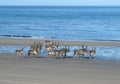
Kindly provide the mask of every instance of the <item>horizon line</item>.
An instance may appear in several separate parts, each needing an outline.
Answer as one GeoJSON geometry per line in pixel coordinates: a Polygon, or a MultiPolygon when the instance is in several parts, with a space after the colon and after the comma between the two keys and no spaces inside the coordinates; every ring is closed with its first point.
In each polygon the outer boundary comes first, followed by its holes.
{"type": "Polygon", "coordinates": [[[61,6],[66,7],[71,7],[69,6],[78,7],[120,7],[120,5],[0,5],[1,6],[37,6],[35,7],[40,6],[48,6],[55,7],[53,6],[63,7],[61,6]]]}

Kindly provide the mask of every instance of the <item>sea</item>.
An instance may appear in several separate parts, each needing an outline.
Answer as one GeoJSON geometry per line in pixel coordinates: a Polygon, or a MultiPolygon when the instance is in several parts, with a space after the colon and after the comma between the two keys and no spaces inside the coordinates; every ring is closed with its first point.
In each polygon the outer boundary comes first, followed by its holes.
{"type": "MultiPolygon", "coordinates": [[[[69,40],[75,40],[94,41],[115,41],[120,42],[120,7],[118,6],[0,6],[0,38],[6,38],[33,39],[50,39],[69,40]]],[[[120,47],[108,46],[110,47],[105,46],[93,46],[93,48],[96,47],[97,51],[96,56],[96,58],[103,59],[115,59],[120,60],[120,47]]],[[[8,46],[0,46],[0,52],[14,52],[10,49],[14,50],[20,47],[18,46],[12,46],[6,45],[8,46]]]]}

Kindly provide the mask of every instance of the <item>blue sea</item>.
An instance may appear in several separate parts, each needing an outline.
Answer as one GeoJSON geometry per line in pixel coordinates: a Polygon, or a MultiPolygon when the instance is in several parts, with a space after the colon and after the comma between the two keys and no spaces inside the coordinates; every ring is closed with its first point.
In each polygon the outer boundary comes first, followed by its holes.
{"type": "MultiPolygon", "coordinates": [[[[64,39],[71,40],[81,40],[100,41],[120,41],[120,7],[112,7],[92,6],[0,6],[0,38],[17,38],[21,37],[22,38],[41,39],[59,39],[66,40],[64,39]]],[[[110,57],[120,59],[120,47],[110,47],[105,46],[101,47],[98,47],[98,52],[99,52],[97,56],[99,57],[103,56],[104,57],[110,57]],[[101,54],[102,52],[102,56],[101,54]]],[[[1,51],[4,49],[3,46],[0,47],[1,51]]],[[[7,46],[7,50],[9,49],[7,46]]]]}

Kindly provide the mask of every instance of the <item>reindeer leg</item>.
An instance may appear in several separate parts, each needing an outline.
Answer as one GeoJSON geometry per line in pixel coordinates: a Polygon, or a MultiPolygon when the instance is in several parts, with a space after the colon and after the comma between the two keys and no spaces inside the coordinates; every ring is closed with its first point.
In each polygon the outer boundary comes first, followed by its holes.
{"type": "Polygon", "coordinates": [[[19,58],[22,58],[22,53],[20,53],[19,58]]]}

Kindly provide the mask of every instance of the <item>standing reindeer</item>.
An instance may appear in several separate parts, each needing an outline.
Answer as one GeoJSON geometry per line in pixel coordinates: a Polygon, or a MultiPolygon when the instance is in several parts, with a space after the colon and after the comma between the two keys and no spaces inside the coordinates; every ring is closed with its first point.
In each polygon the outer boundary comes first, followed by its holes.
{"type": "Polygon", "coordinates": [[[54,49],[58,48],[59,41],[58,44],[55,42],[49,40],[45,40],[45,49],[47,52],[48,57],[55,56],[57,55],[55,54],[59,51],[57,49],[57,51],[54,49]]]}
{"type": "Polygon", "coordinates": [[[53,41],[46,40],[45,43],[45,48],[47,51],[51,51],[53,49],[58,48],[59,43],[59,41],[57,45],[56,42],[51,42],[53,41]]]}
{"type": "Polygon", "coordinates": [[[80,49],[74,50],[74,58],[76,55],[80,57],[78,58],[82,57],[80,58],[85,58],[85,54],[86,54],[88,50],[87,49],[87,45],[86,47],[82,46],[81,45],[82,49],[80,49]]]}
{"type": "Polygon", "coordinates": [[[34,42],[33,46],[32,44],[30,50],[28,52],[28,56],[33,55],[31,56],[35,57],[39,54],[38,53],[40,49],[41,51],[42,45],[39,41],[39,43],[34,42]]]}
{"type": "Polygon", "coordinates": [[[94,59],[94,56],[96,52],[96,49],[92,49],[90,50],[89,51],[90,59],[94,59]]]}
{"type": "Polygon", "coordinates": [[[60,53],[63,59],[64,58],[67,56],[67,52],[70,52],[69,47],[68,45],[68,49],[65,45],[65,48],[60,49],[60,53]]]}
{"type": "Polygon", "coordinates": [[[20,49],[15,51],[16,55],[20,58],[22,57],[24,48],[20,49]]]}
{"type": "Polygon", "coordinates": [[[48,51],[48,57],[54,56],[56,58],[60,58],[61,56],[61,51],[59,50],[51,50],[53,51],[48,51]]]}
{"type": "Polygon", "coordinates": [[[69,47],[68,49],[66,48],[61,48],[63,49],[59,49],[48,51],[48,57],[55,56],[57,58],[65,58],[67,53],[68,51],[69,53],[69,47]]]}
{"type": "Polygon", "coordinates": [[[28,56],[33,55],[31,56],[36,57],[38,53],[38,51],[36,50],[29,50],[28,52],[28,56]]]}

